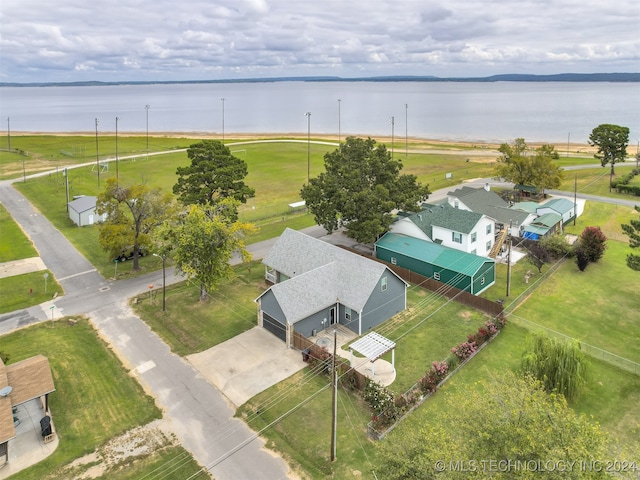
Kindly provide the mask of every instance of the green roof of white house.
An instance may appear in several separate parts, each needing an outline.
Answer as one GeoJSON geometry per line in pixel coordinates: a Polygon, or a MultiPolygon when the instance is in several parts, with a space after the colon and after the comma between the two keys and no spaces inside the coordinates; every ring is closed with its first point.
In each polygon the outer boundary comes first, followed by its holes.
{"type": "Polygon", "coordinates": [[[389,232],[376,242],[376,246],[426,262],[430,263],[439,267],[469,275],[473,275],[487,262],[496,263],[493,259],[479,256],[447,247],[431,242],[399,234],[389,232]]]}

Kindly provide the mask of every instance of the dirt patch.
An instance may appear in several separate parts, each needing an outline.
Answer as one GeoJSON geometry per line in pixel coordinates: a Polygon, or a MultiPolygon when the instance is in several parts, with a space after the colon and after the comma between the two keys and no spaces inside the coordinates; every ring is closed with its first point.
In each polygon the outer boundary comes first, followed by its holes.
{"type": "Polygon", "coordinates": [[[114,471],[139,459],[147,457],[155,453],[159,453],[165,448],[179,444],[175,435],[171,430],[167,421],[161,419],[133,429],[113,439],[95,451],[78,459],[47,477],[47,479],[61,479],[88,480],[103,477],[108,478],[108,473],[114,471]]]}

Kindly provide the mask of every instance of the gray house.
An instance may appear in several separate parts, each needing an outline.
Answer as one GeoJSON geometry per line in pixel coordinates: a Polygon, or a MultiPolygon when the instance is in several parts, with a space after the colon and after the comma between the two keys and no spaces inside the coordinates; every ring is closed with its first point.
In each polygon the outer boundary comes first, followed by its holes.
{"type": "Polygon", "coordinates": [[[81,196],[68,203],[68,211],[69,217],[78,227],[95,224],[93,223],[104,221],[106,218],[106,214],[102,216],[96,215],[95,210],[97,199],[95,196],[81,196]]]}
{"type": "Polygon", "coordinates": [[[406,283],[385,265],[296,231],[287,228],[262,261],[266,266],[266,280],[274,284],[255,300],[258,304],[258,324],[285,341],[289,348],[293,345],[293,330],[308,337],[334,324],[339,323],[360,335],[367,332],[406,308],[406,283]]]}

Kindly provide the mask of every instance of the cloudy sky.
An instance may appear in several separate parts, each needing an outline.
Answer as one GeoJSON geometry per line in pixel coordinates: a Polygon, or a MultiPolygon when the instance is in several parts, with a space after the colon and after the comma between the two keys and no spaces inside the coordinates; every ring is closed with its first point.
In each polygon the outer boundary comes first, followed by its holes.
{"type": "Polygon", "coordinates": [[[111,0],[4,0],[0,5],[0,82],[160,80],[193,80],[322,75],[349,77],[381,75],[481,76],[505,73],[640,72],[640,2],[636,0],[424,0],[111,0]]]}

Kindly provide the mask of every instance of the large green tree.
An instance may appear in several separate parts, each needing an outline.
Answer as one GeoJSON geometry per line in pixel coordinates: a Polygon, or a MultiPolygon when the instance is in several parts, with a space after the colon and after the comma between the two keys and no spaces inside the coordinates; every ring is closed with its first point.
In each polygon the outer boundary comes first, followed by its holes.
{"type": "Polygon", "coordinates": [[[427,186],[422,186],[417,180],[416,175],[400,174],[403,167],[401,160],[393,159],[384,144],[378,144],[371,138],[365,139],[349,136],[335,151],[324,154],[325,171],[302,187],[301,194],[317,223],[321,225],[330,233],[344,226],[348,236],[362,243],[372,243],[382,234],[386,232],[393,220],[392,210],[418,211],[419,203],[427,199],[430,192],[427,186]]]}
{"type": "MultiPolygon", "coordinates": [[[[230,220],[225,208],[220,209],[209,205],[190,205],[188,211],[164,223],[158,230],[155,236],[160,254],[170,257],[173,261],[177,270],[186,276],[188,280],[200,285],[200,300],[204,301],[208,293],[212,292],[221,281],[233,275],[233,270],[229,262],[234,254],[239,254],[244,261],[250,260],[251,256],[244,245],[246,236],[255,232],[255,227],[251,224],[230,220]]],[[[220,203],[231,208],[237,205],[237,200],[227,199],[220,203]]]]}
{"type": "Polygon", "coordinates": [[[125,186],[113,178],[108,178],[105,189],[98,197],[96,204],[96,214],[101,215],[106,214],[106,221],[100,226],[99,241],[103,249],[109,252],[112,258],[116,257],[125,250],[131,250],[133,255],[133,270],[139,269],[139,259],[141,248],[151,246],[150,236],[155,228],[176,212],[176,204],[174,198],[169,194],[164,194],[158,189],[152,189],[146,185],[135,185],[125,186]]]}
{"type": "MultiPolygon", "coordinates": [[[[629,224],[622,224],[621,226],[624,234],[629,236],[629,246],[634,249],[640,247],[640,219],[631,219],[629,224]]],[[[636,271],[640,271],[640,255],[632,254],[628,254],[626,260],[628,267],[636,271]]],[[[640,213],[640,206],[636,205],[635,210],[640,213]]]]}
{"type": "Polygon", "coordinates": [[[593,156],[600,160],[603,167],[610,163],[611,168],[610,173],[610,184],[613,179],[615,163],[624,162],[627,155],[627,148],[629,140],[629,128],[611,124],[602,124],[593,129],[589,137],[589,144],[598,147],[597,153],[593,156]]]}
{"type": "Polygon", "coordinates": [[[396,429],[389,437],[380,442],[378,451],[382,466],[376,473],[378,478],[390,480],[410,479],[421,480],[435,479],[534,478],[561,479],[602,478],[603,471],[589,471],[579,466],[591,462],[612,461],[616,459],[611,442],[605,433],[585,416],[576,414],[568,405],[564,396],[546,393],[539,382],[531,377],[518,377],[510,372],[457,389],[448,395],[445,408],[422,425],[396,429]],[[548,466],[545,472],[524,470],[527,461],[548,466]],[[552,467],[571,463],[576,462],[571,470],[552,467]],[[504,462],[499,469],[498,461],[504,462]]]}
{"type": "MultiPolygon", "coordinates": [[[[173,188],[173,193],[186,205],[196,204],[201,205],[216,205],[226,198],[232,198],[241,203],[246,203],[247,199],[255,196],[255,190],[246,185],[244,180],[248,173],[246,162],[234,156],[229,149],[221,141],[205,140],[191,145],[186,152],[191,162],[189,166],[177,168],[178,181],[173,188]]],[[[233,218],[237,217],[237,205],[234,210],[229,212],[233,218]]]]}
{"type": "Polygon", "coordinates": [[[538,192],[543,193],[545,189],[556,188],[561,184],[562,172],[559,166],[553,163],[560,157],[553,145],[546,144],[536,148],[533,152],[529,150],[524,138],[517,138],[513,144],[504,143],[498,148],[502,155],[498,159],[496,170],[496,175],[503,178],[507,181],[516,184],[536,186],[538,192]]]}

